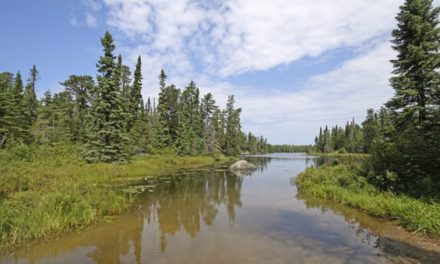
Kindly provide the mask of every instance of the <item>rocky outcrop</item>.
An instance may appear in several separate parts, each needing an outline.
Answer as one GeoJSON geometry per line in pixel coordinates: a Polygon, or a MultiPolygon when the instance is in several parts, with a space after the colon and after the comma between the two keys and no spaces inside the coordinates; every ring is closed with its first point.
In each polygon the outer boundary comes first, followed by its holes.
{"type": "Polygon", "coordinates": [[[251,171],[256,169],[256,165],[253,164],[249,162],[244,160],[240,160],[231,165],[229,169],[231,170],[246,171],[251,171]]]}

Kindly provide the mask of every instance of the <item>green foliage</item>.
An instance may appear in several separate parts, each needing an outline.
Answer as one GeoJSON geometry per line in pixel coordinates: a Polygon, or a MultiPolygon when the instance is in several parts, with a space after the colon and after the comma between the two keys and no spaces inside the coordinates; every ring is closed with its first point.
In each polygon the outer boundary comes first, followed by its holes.
{"type": "Polygon", "coordinates": [[[174,172],[181,169],[208,165],[218,161],[211,157],[193,157],[155,156],[136,158],[129,164],[108,164],[104,163],[88,164],[79,160],[82,150],[80,146],[68,145],[49,146],[19,144],[0,150],[0,250],[33,240],[51,237],[103,220],[107,217],[118,214],[132,204],[135,198],[120,191],[125,187],[147,177],[153,177],[174,172]]]}
{"type": "Polygon", "coordinates": [[[296,177],[296,182],[300,193],[322,198],[334,200],[348,206],[360,209],[374,216],[389,219],[394,221],[408,230],[419,233],[440,236],[440,203],[435,200],[419,200],[403,195],[398,195],[392,192],[381,191],[369,183],[369,180],[360,174],[361,168],[357,165],[352,163],[351,165],[341,164],[334,166],[323,166],[319,168],[310,168],[296,177]]]}
{"type": "Polygon", "coordinates": [[[22,143],[43,145],[74,144],[85,145],[84,159],[90,162],[109,162],[124,163],[130,156],[159,153],[178,153],[182,155],[216,154],[239,155],[244,151],[248,153],[266,153],[270,146],[264,136],[256,137],[252,133],[246,134],[241,130],[240,118],[241,110],[234,107],[235,102],[234,97],[230,96],[225,110],[221,110],[216,104],[212,94],[200,95],[199,89],[193,81],[182,91],[173,84],[166,85],[167,76],[162,68],[159,77],[160,90],[157,106],[155,99],[148,98],[145,106],[142,97],[142,61],[139,55],[132,79],[130,68],[123,64],[122,56],[114,57],[115,46],[111,34],[107,31],[101,41],[104,53],[97,63],[97,82],[89,75],[72,75],[60,84],[65,87],[64,91],[52,94],[48,91],[40,101],[36,98],[35,88],[39,73],[34,65],[31,69],[30,74],[25,90],[19,71],[15,76],[8,72],[0,73],[0,148],[17,145],[22,143]]]}
{"type": "Polygon", "coordinates": [[[179,124],[177,130],[176,148],[181,155],[196,155],[200,153],[204,150],[203,143],[203,128],[202,117],[200,107],[199,89],[197,88],[195,83],[192,80],[190,83],[182,93],[179,102],[179,124]]]}
{"type": "Polygon", "coordinates": [[[90,119],[87,144],[87,149],[85,155],[85,159],[90,162],[125,162],[127,159],[127,154],[123,144],[127,141],[124,133],[126,128],[122,100],[121,90],[118,84],[118,76],[116,70],[115,57],[112,55],[115,48],[111,34],[107,31],[101,40],[104,51],[104,55],[100,57],[97,67],[100,74],[97,78],[98,84],[94,91],[94,97],[90,114],[90,119]]]}
{"type": "Polygon", "coordinates": [[[440,7],[433,8],[432,0],[406,0],[404,4],[400,7],[400,11],[396,17],[397,23],[397,28],[392,32],[394,48],[397,53],[397,58],[392,61],[394,68],[394,76],[390,79],[391,84],[395,91],[395,95],[386,105],[393,110],[397,110],[395,116],[396,125],[399,129],[404,128],[411,124],[423,125],[432,122],[433,112],[438,111],[438,108],[440,92],[438,88],[440,81],[440,74],[438,70],[440,63],[440,36],[439,19],[440,7]]]}
{"type": "MultiPolygon", "coordinates": [[[[34,64],[30,71],[30,76],[24,92],[23,100],[24,120],[25,129],[30,129],[37,120],[37,109],[39,105],[38,99],[37,99],[35,90],[36,84],[39,74],[39,73],[34,64]]],[[[30,136],[24,140],[29,143],[33,140],[30,136]]]]}
{"type": "Polygon", "coordinates": [[[63,92],[56,94],[53,98],[50,92],[46,92],[45,95],[38,110],[38,116],[37,120],[31,129],[31,132],[36,143],[45,144],[66,144],[72,141],[73,137],[72,130],[74,124],[73,113],[74,108],[71,96],[68,92],[63,92]]]}
{"type": "Polygon", "coordinates": [[[234,156],[241,154],[240,143],[241,130],[240,119],[241,109],[234,109],[235,100],[233,95],[228,97],[227,105],[225,111],[225,118],[226,124],[225,135],[225,139],[223,148],[226,154],[234,156]]]}
{"type": "Polygon", "coordinates": [[[439,196],[440,186],[440,151],[438,147],[440,144],[440,129],[435,130],[428,134],[422,129],[413,128],[397,133],[393,133],[389,136],[379,141],[373,146],[369,171],[369,178],[372,182],[385,189],[389,189],[407,193],[416,196],[439,196]]]}
{"type": "Polygon", "coordinates": [[[72,125],[72,130],[71,132],[73,136],[72,141],[84,143],[86,139],[86,118],[90,111],[90,106],[92,102],[92,96],[94,89],[95,84],[93,78],[87,75],[70,75],[68,79],[60,84],[65,87],[66,92],[68,92],[72,98],[73,102],[72,125]]]}
{"type": "Polygon", "coordinates": [[[329,129],[327,125],[324,130],[320,127],[319,135],[315,139],[315,150],[319,152],[328,153],[342,149],[351,153],[361,153],[365,151],[364,144],[364,139],[363,128],[356,124],[353,118],[352,122],[346,122],[345,130],[340,127],[336,126],[329,129]]]}
{"type": "Polygon", "coordinates": [[[431,0],[407,0],[401,7],[399,13],[396,18],[398,23],[397,28],[393,32],[393,47],[397,52],[397,58],[393,62],[395,75],[390,80],[391,84],[395,91],[395,95],[387,104],[389,111],[380,110],[381,127],[379,139],[371,146],[371,161],[368,174],[370,181],[384,189],[396,190],[414,196],[439,196],[440,190],[440,94],[439,86],[440,82],[439,68],[440,64],[440,36],[439,19],[440,7],[433,8],[431,0]]]}

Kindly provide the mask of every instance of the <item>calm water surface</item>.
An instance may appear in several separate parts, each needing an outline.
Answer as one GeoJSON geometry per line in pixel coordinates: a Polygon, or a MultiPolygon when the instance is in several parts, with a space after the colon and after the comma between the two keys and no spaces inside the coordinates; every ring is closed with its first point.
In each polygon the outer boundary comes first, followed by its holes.
{"type": "Polygon", "coordinates": [[[300,154],[274,154],[272,155],[247,158],[260,166],[252,175],[238,175],[217,168],[185,171],[145,183],[149,189],[142,194],[139,204],[131,211],[112,222],[70,234],[57,241],[35,244],[0,258],[0,263],[212,263],[416,263],[423,262],[440,263],[440,255],[436,252],[413,243],[413,237],[390,223],[378,220],[352,209],[326,201],[299,196],[294,182],[295,176],[309,166],[316,166],[317,160],[300,154]]]}

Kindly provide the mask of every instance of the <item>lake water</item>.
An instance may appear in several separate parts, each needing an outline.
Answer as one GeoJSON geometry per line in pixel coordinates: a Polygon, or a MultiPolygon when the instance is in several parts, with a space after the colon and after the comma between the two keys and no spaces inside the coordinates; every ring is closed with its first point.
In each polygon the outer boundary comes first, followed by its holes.
{"type": "Polygon", "coordinates": [[[211,263],[420,263],[440,263],[440,256],[438,252],[425,246],[419,239],[388,222],[376,219],[357,211],[331,202],[298,195],[294,178],[307,167],[317,165],[317,159],[299,154],[273,154],[264,156],[246,158],[258,165],[258,170],[250,175],[237,175],[220,168],[213,168],[184,171],[146,182],[147,191],[140,195],[139,203],[129,212],[113,221],[69,234],[58,240],[47,243],[37,243],[0,258],[0,263],[211,263]]]}

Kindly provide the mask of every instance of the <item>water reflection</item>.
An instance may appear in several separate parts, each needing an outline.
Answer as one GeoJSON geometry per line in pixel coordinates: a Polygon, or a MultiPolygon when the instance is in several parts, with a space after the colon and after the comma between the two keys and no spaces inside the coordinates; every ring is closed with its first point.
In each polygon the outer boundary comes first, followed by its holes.
{"type": "Polygon", "coordinates": [[[234,221],[236,214],[236,207],[241,207],[242,204],[240,195],[243,178],[235,175],[227,171],[196,171],[186,175],[182,174],[172,179],[164,178],[160,179],[153,193],[146,194],[143,198],[144,199],[142,212],[145,219],[148,219],[149,225],[153,221],[157,221],[161,235],[160,243],[160,247],[163,252],[167,247],[167,235],[173,235],[179,230],[184,229],[191,238],[195,238],[201,228],[201,224],[210,225],[214,223],[218,210],[219,206],[224,206],[227,210],[228,216],[230,221],[234,221]]]}
{"type": "Polygon", "coordinates": [[[320,161],[316,158],[297,155],[278,154],[269,156],[245,157],[257,165],[257,169],[252,175],[237,175],[221,168],[184,171],[169,176],[147,180],[141,183],[147,191],[139,196],[139,201],[133,210],[115,221],[65,236],[61,240],[47,244],[41,243],[17,251],[12,255],[0,258],[0,263],[185,263],[351,263],[393,263],[416,259],[423,259],[422,255],[439,256],[401,241],[411,241],[410,236],[390,224],[349,208],[324,200],[297,195],[293,177],[307,167],[318,166],[320,161]],[[416,257],[407,257],[408,252],[420,252],[416,257]],[[396,246],[407,251],[396,251],[396,246]]]}
{"type": "Polygon", "coordinates": [[[414,237],[414,235],[402,230],[391,223],[368,215],[357,210],[334,202],[306,195],[297,194],[297,198],[303,201],[308,209],[319,209],[324,214],[336,214],[342,216],[352,230],[353,229],[359,241],[365,244],[372,246],[378,250],[377,255],[393,263],[440,263],[440,254],[438,246],[434,246],[437,250],[432,250],[431,242],[427,243],[414,237]]]}

